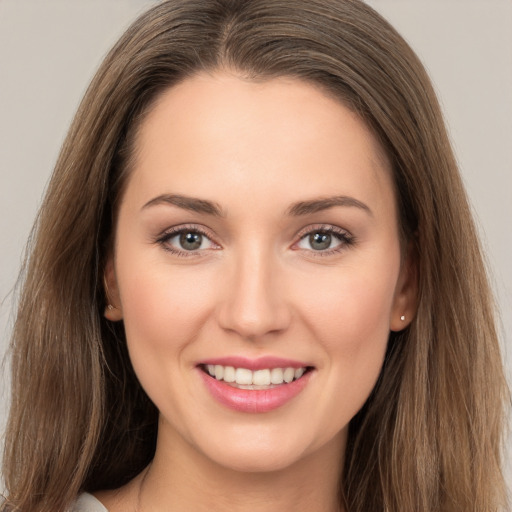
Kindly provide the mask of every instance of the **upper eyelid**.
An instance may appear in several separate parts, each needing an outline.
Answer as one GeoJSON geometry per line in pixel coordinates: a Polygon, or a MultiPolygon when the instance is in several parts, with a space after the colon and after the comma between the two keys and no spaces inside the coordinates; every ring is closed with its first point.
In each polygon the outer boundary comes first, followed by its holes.
{"type": "Polygon", "coordinates": [[[157,237],[158,239],[179,234],[180,233],[189,231],[192,232],[197,232],[209,238],[213,242],[217,243],[212,235],[210,230],[203,226],[196,224],[184,225],[179,225],[164,229],[157,237]]]}
{"type": "MultiPolygon", "coordinates": [[[[295,237],[301,237],[306,234],[316,231],[325,231],[342,233],[350,235],[350,232],[344,228],[330,224],[312,224],[302,228],[296,232],[295,237]]],[[[205,226],[198,224],[182,224],[163,229],[159,236],[187,231],[197,231],[207,236],[211,236],[210,234],[211,230],[205,226]]]]}
{"type": "Polygon", "coordinates": [[[357,240],[349,231],[341,227],[329,224],[322,224],[318,225],[311,225],[304,228],[296,235],[296,241],[294,241],[291,248],[297,247],[293,250],[301,250],[316,257],[314,258],[332,256],[341,252],[349,246],[353,245],[357,240]],[[340,243],[338,246],[324,250],[303,249],[297,246],[308,236],[318,232],[322,232],[332,234],[339,239],[340,243]]]}
{"type": "Polygon", "coordinates": [[[345,235],[352,238],[353,236],[347,229],[337,226],[329,224],[314,224],[305,227],[298,231],[295,237],[301,239],[310,234],[314,232],[322,232],[322,231],[341,235],[345,235]]]}
{"type": "Polygon", "coordinates": [[[198,225],[180,225],[176,226],[173,226],[162,231],[159,235],[154,238],[154,242],[165,250],[171,253],[176,257],[197,258],[201,258],[206,256],[206,251],[217,250],[223,247],[207,232],[210,230],[198,225]],[[196,232],[207,238],[214,247],[210,247],[207,249],[187,250],[176,247],[169,241],[178,236],[184,232],[196,232]]]}
{"type": "MultiPolygon", "coordinates": [[[[155,237],[156,241],[161,242],[169,239],[183,232],[189,231],[192,232],[197,232],[206,237],[214,244],[222,248],[222,245],[217,241],[217,237],[207,227],[200,224],[184,224],[167,228],[155,237]]],[[[330,224],[311,224],[300,229],[294,236],[294,240],[292,245],[294,245],[301,241],[303,238],[315,232],[328,232],[352,239],[355,237],[346,229],[330,224]]]]}
{"type": "MultiPolygon", "coordinates": [[[[221,248],[223,247],[217,242],[215,237],[210,234],[210,230],[200,225],[178,225],[165,229],[158,235],[154,239],[155,242],[162,245],[167,245],[170,240],[175,237],[184,232],[196,232],[207,238],[215,247],[209,249],[209,250],[221,248]]],[[[197,255],[203,251],[203,250],[186,251],[175,247],[172,251],[176,253],[182,252],[188,256],[197,255]]]]}

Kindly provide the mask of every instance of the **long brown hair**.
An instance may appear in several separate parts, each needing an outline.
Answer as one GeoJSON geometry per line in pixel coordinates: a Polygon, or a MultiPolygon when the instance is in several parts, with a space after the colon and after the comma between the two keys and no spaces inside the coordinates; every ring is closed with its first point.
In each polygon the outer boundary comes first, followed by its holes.
{"type": "Polygon", "coordinates": [[[408,329],[390,336],[385,363],[373,393],[351,423],[339,499],[348,512],[494,512],[505,506],[505,487],[500,463],[505,407],[509,400],[493,317],[493,305],[475,229],[436,97],[422,64],[397,32],[368,6],[357,0],[175,0],[161,3],[136,20],[105,59],[87,91],[64,144],[32,235],[12,341],[12,403],[5,445],[4,470],[9,506],[24,512],[63,512],[80,492],[119,487],[140,472],[154,455],[158,413],[136,380],[127,354],[122,324],[109,324],[104,318],[103,267],[112,238],[117,206],[129,171],[137,128],[162,91],[197,72],[228,68],[249,79],[262,80],[288,75],[317,85],[357,113],[376,134],[392,163],[403,239],[415,252],[419,285],[417,315],[408,329]]]}

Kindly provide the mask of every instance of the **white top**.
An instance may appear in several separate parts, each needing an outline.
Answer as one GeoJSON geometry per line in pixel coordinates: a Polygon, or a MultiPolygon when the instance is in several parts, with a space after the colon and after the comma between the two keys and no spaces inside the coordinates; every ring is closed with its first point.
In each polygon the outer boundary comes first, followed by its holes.
{"type": "Polygon", "coordinates": [[[72,506],[69,512],[108,512],[108,510],[104,507],[100,501],[98,501],[92,494],[84,493],[79,496],[77,500],[72,506]]]}
{"type": "MultiPolygon", "coordinates": [[[[109,512],[95,497],[90,494],[86,493],[82,493],[74,503],[71,508],[68,512],[109,512]]],[[[5,499],[0,495],[0,506],[4,503],[5,499]]]]}

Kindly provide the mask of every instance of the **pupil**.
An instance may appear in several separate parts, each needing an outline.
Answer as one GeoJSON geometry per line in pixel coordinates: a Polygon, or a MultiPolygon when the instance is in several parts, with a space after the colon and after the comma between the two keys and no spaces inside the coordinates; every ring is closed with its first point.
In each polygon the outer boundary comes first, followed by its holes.
{"type": "Polygon", "coordinates": [[[194,250],[200,248],[202,241],[202,235],[199,233],[188,232],[180,234],[180,245],[186,250],[194,250]]]}
{"type": "Polygon", "coordinates": [[[323,250],[329,248],[331,241],[331,235],[326,233],[315,233],[311,234],[309,238],[311,246],[314,250],[323,250]]]}

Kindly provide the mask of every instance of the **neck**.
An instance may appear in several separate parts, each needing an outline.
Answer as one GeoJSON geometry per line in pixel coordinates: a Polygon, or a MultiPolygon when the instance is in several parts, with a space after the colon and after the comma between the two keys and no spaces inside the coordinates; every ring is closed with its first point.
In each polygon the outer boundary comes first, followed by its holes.
{"type": "Polygon", "coordinates": [[[345,439],[339,436],[310,455],[306,455],[285,468],[268,471],[239,471],[224,467],[209,459],[179,438],[160,431],[155,459],[136,483],[138,507],[138,512],[169,510],[176,512],[194,511],[199,512],[219,512],[228,510],[232,512],[281,512],[287,510],[298,512],[337,512],[341,510],[338,493],[345,439]]]}

